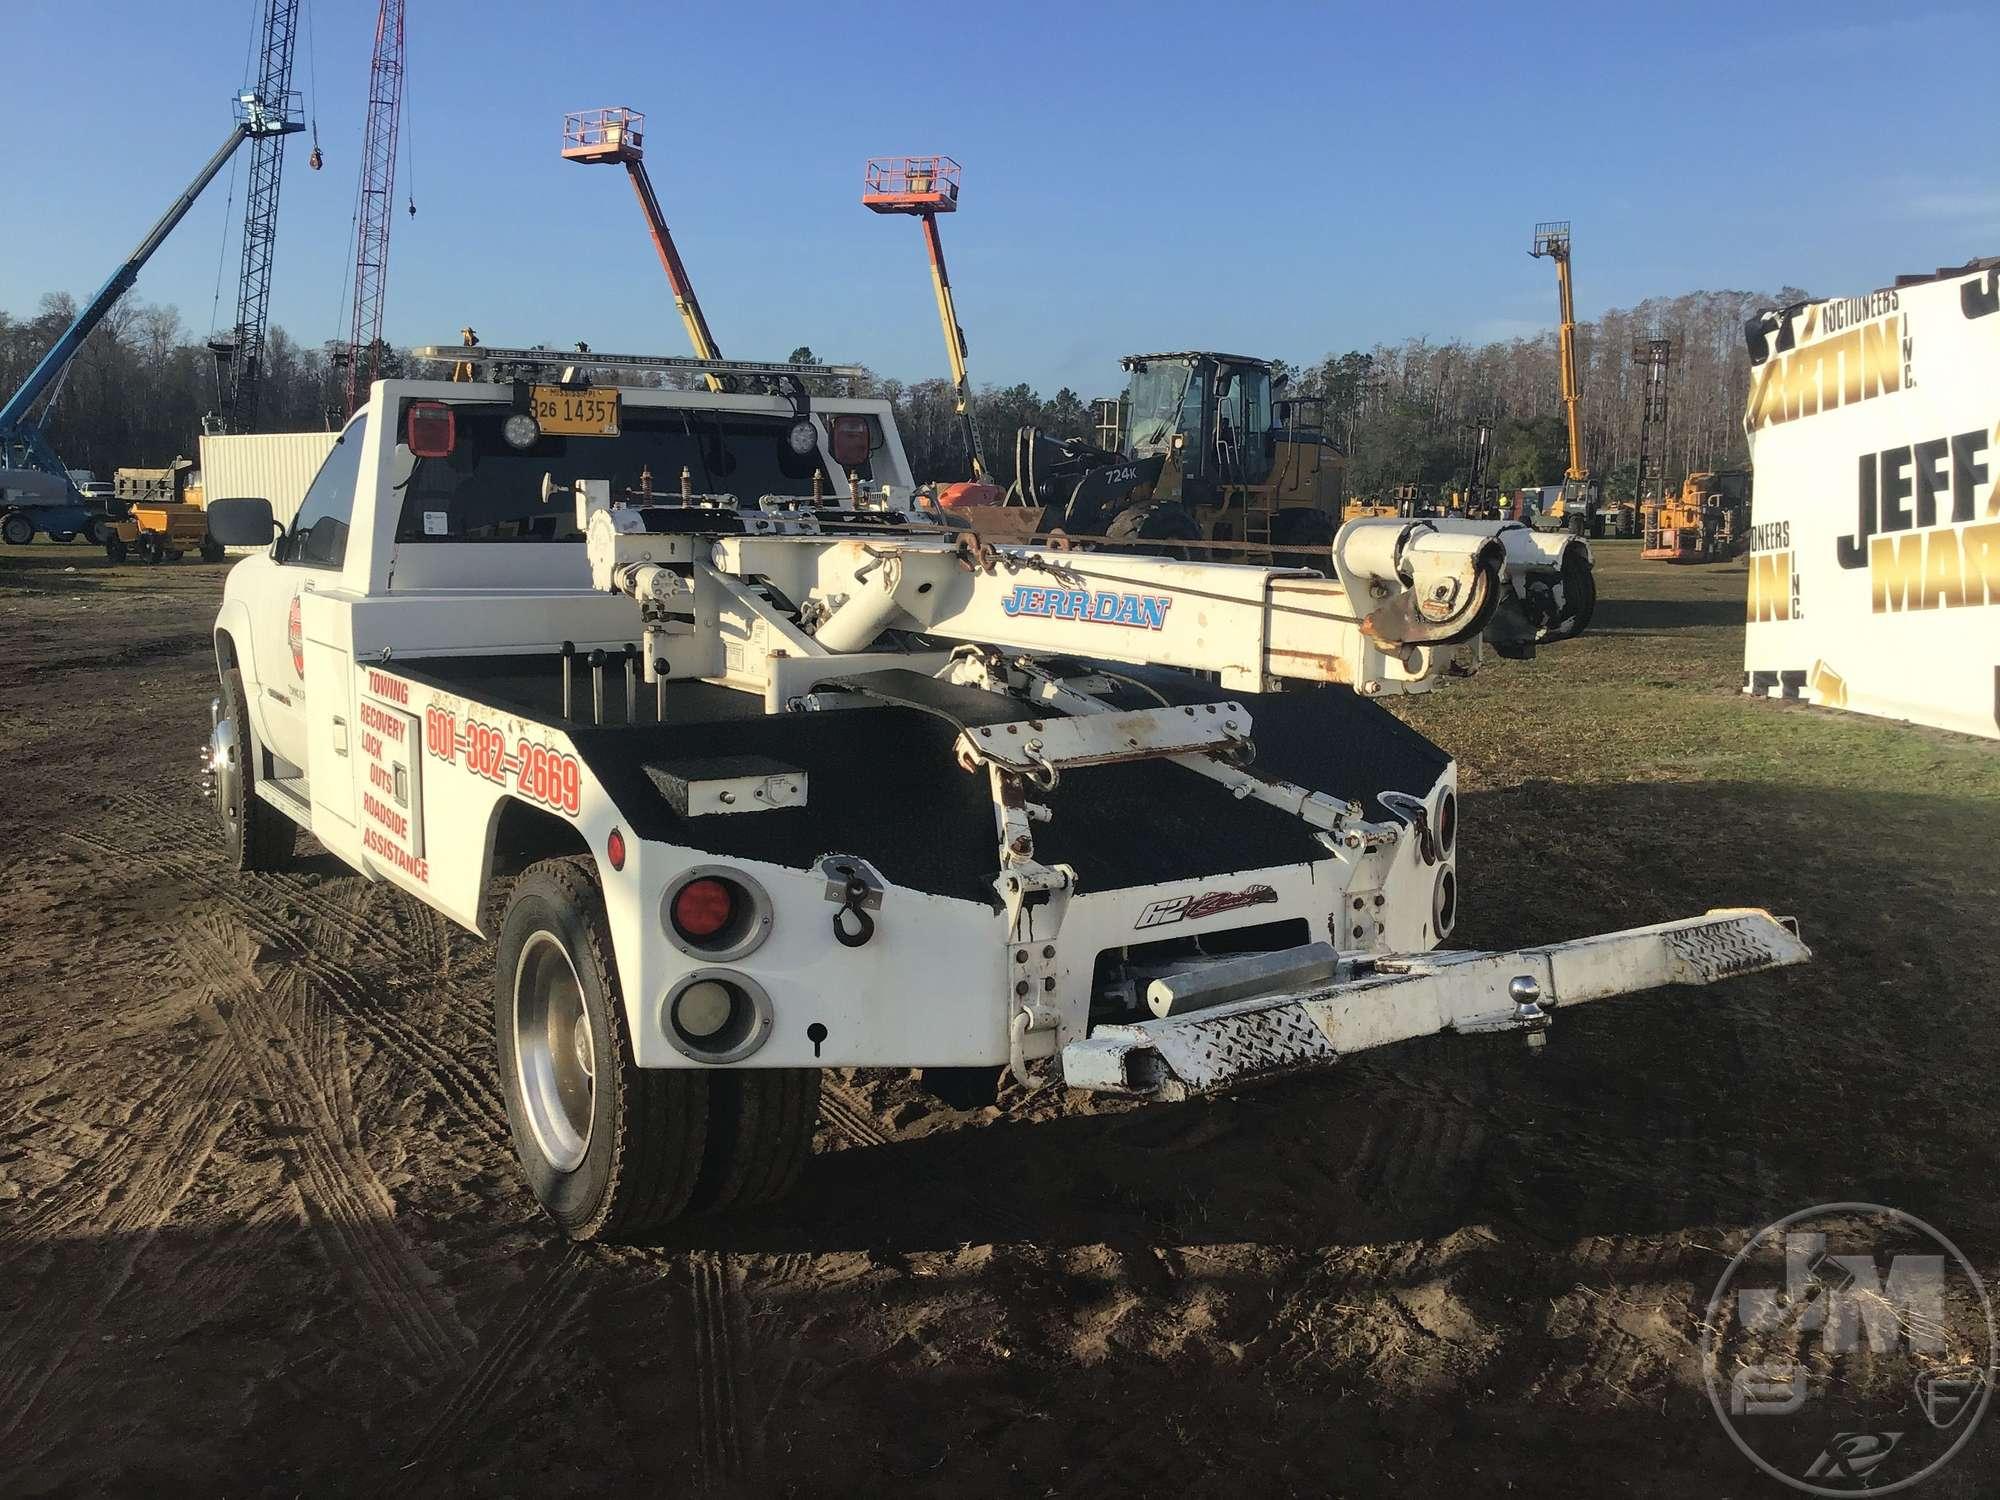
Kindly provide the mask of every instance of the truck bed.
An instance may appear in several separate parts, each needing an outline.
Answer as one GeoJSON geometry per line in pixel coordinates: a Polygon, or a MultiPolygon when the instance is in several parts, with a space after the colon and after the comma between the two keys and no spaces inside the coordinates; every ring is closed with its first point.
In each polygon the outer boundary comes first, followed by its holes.
{"type": "MultiPolygon", "coordinates": [[[[582,718],[562,721],[560,661],[554,657],[463,656],[394,663],[390,671],[564,731],[640,837],[698,847],[713,853],[800,867],[829,852],[857,853],[897,883],[946,897],[995,903],[996,835],[987,777],[960,771],[953,758],[954,726],[928,713],[890,706],[771,717],[756,696],[692,681],[667,686],[665,723],[653,719],[653,691],[641,684],[638,722],[624,723],[623,671],[606,668],[606,724],[590,723],[590,673],[577,665],[573,703],[582,718]],[[647,771],[737,755],[766,758],[806,772],[810,791],[803,808],[689,817],[678,815],[647,771]]],[[[1033,794],[1052,808],[1052,822],[1035,825],[1038,859],[1076,865],[1085,889],[1110,890],[1320,860],[1327,852],[1299,820],[1165,762],[1143,762],[1071,769],[1053,792],[1033,794]]],[[[1259,769],[1333,796],[1360,802],[1369,818],[1387,818],[1374,796],[1384,789],[1427,794],[1449,763],[1445,753],[1378,706],[1341,687],[1266,695],[1231,695],[1181,673],[1140,674],[1174,702],[1238,701],[1252,716],[1259,769]]]]}

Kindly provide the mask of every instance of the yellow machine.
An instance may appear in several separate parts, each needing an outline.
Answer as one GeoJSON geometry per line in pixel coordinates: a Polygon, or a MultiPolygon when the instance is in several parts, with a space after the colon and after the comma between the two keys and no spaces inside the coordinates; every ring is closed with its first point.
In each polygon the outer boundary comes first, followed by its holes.
{"type": "Polygon", "coordinates": [[[1747,471],[1699,472],[1687,476],[1679,495],[1645,506],[1643,558],[1680,563],[1702,563],[1725,560],[1739,554],[1747,546],[1752,475],[1747,471]]]}
{"type": "Polygon", "coordinates": [[[1571,263],[1571,227],[1569,221],[1547,221],[1536,225],[1530,256],[1551,258],[1556,265],[1559,297],[1559,372],[1567,435],[1568,461],[1559,495],[1526,518],[1536,530],[1568,530],[1577,535],[1604,535],[1604,519],[1601,512],[1601,482],[1591,477],[1584,461],[1580,386],[1575,357],[1575,325],[1571,263]]]}
{"type": "Polygon", "coordinates": [[[1333,537],[1345,476],[1346,457],[1326,433],[1322,398],[1299,397],[1273,401],[1270,363],[1249,357],[1198,352],[1127,357],[1123,363],[1132,378],[1126,452],[1140,458],[1159,456],[1162,468],[1150,495],[1154,506],[1176,507],[1191,520],[1198,539],[1259,545],[1316,545],[1333,537]]]}
{"type": "Polygon", "coordinates": [[[198,552],[205,562],[221,562],[225,550],[209,536],[203,487],[189,459],[181,458],[163,469],[121,468],[114,473],[114,498],[125,514],[107,523],[104,546],[110,562],[123,563],[135,553],[150,564],[177,560],[189,551],[198,552]]]}

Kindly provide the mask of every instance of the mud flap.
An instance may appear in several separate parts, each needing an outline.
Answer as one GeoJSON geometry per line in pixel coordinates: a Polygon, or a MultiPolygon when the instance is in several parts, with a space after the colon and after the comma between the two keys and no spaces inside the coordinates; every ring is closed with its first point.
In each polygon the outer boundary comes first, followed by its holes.
{"type": "Polygon", "coordinates": [[[1172,1100],[1224,1091],[1280,1076],[1331,1066],[1345,1056],[1377,1046],[1438,1033],[1544,1029],[1558,1008],[1674,984],[1702,984],[1803,962],[1812,956],[1791,922],[1759,909],[1718,909],[1700,917],[1508,952],[1449,951],[1373,957],[1358,955],[1325,984],[1287,993],[1241,998],[1137,1024],[1099,1026],[1087,1039],[1070,1043],[1061,1051],[1065,1080],[1071,1087],[1172,1100]]]}

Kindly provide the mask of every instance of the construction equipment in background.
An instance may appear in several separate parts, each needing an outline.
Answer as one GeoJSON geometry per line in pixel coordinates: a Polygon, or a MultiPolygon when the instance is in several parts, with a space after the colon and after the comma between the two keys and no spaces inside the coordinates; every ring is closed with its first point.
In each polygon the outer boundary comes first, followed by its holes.
{"type": "MultiPolygon", "coordinates": [[[[219,411],[210,425],[227,434],[253,431],[258,420],[286,131],[260,135],[252,143],[243,225],[239,286],[235,322],[229,334],[212,336],[207,345],[217,364],[219,411]]],[[[258,78],[254,91],[262,99],[289,98],[300,0],[265,0],[260,35],[258,78]]]]}
{"type": "Polygon", "coordinates": [[[934,292],[953,377],[956,411],[970,460],[971,480],[942,487],[937,495],[940,505],[991,505],[1000,501],[1003,491],[991,480],[972,407],[972,392],[966,366],[967,345],[957,314],[936,216],[957,210],[962,168],[948,156],[907,156],[871,159],[865,167],[863,205],[878,213],[916,216],[921,221],[929,259],[934,292]]]}
{"type": "MultiPolygon", "coordinates": [[[[344,370],[344,415],[351,415],[366,400],[370,384],[382,374],[386,350],[381,337],[386,290],[396,158],[404,84],[404,0],[379,0],[365,128],[357,211],[356,259],[353,274],[353,297],[349,339],[334,355],[344,370]]],[[[408,212],[416,213],[412,198],[408,212]]]]}
{"type": "Polygon", "coordinates": [[[12,545],[26,545],[41,531],[62,542],[82,532],[100,544],[108,534],[106,516],[87,507],[43,431],[43,424],[72,362],[84,342],[136,280],[142,269],[243,142],[300,130],[292,97],[266,99],[248,90],[235,100],[236,122],[221,146],[134,250],[84,306],[0,409],[0,502],[0,536],[12,545]],[[39,417],[30,412],[46,397],[39,417]]]}
{"type": "Polygon", "coordinates": [[[1537,530],[1569,530],[1577,535],[1602,536],[1604,528],[1601,514],[1601,482],[1591,477],[1584,459],[1580,388],[1575,355],[1575,324],[1571,262],[1571,230],[1570,221],[1547,221],[1536,224],[1530,256],[1551,258],[1556,265],[1559,297],[1559,372],[1567,435],[1568,461],[1560,491],[1551,502],[1525,518],[1537,530]]]}
{"type": "MultiPolygon", "coordinates": [[[[622,106],[571,112],[565,117],[561,154],[564,159],[586,163],[623,165],[634,190],[696,359],[716,362],[724,359],[709,326],[662,211],[644,163],[644,114],[622,106]]],[[[707,371],[704,377],[708,390],[719,392],[734,389],[729,376],[707,371]]]]}
{"type": "Polygon", "coordinates": [[[1690,473],[1677,496],[1665,498],[1648,507],[1641,557],[1645,559],[1681,563],[1704,563],[1728,560],[1748,549],[1753,475],[1748,470],[1690,473]]]}
{"type": "Polygon", "coordinates": [[[114,473],[115,496],[124,515],[112,520],[103,541],[107,557],[115,565],[136,556],[152,565],[179,559],[188,552],[198,552],[204,562],[222,562],[225,550],[209,534],[204,489],[193,461],[181,456],[163,468],[121,468],[114,473]]]}
{"type": "Polygon", "coordinates": [[[1304,396],[1273,401],[1273,366],[1265,360],[1205,350],[1129,356],[1121,361],[1130,382],[1116,409],[1124,424],[1109,440],[1056,439],[1030,427],[1016,433],[1016,479],[1003,505],[964,506],[947,497],[940,501],[980,531],[1011,539],[1060,531],[1071,538],[1134,544],[1189,544],[1189,549],[1244,553],[1277,547],[1325,547],[1339,526],[1346,457],[1325,431],[1324,401],[1304,396]]]}
{"type": "Polygon", "coordinates": [[[1665,476],[1665,449],[1669,378],[1673,348],[1672,339],[1656,326],[1633,344],[1633,357],[1643,370],[1640,442],[1635,494],[1643,533],[1655,532],[1658,508],[1668,500],[1665,476]]]}

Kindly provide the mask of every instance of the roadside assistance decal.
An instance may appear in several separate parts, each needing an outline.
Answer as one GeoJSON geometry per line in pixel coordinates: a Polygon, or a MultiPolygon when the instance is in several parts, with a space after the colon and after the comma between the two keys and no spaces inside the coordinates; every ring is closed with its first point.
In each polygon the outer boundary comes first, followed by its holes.
{"type": "Polygon", "coordinates": [[[366,673],[366,693],[359,705],[359,764],[365,768],[365,782],[360,792],[364,849],[418,882],[428,883],[420,763],[417,751],[418,720],[406,707],[410,689],[405,681],[371,670],[366,673]]]}
{"type": "Polygon", "coordinates": [[[547,808],[573,816],[580,808],[580,768],[574,756],[515,736],[510,746],[509,736],[500,729],[468,716],[462,720],[449,709],[433,706],[425,711],[425,742],[427,753],[448,763],[462,766],[484,779],[513,789],[525,798],[547,808]]]}

